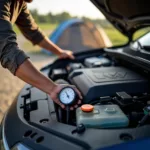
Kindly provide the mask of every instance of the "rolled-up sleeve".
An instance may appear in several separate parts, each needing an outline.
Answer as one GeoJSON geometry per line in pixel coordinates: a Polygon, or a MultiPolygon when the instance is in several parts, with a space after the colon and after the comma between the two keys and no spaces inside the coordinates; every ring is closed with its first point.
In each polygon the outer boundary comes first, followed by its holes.
{"type": "Polygon", "coordinates": [[[16,35],[12,28],[12,25],[8,21],[1,19],[0,20],[0,60],[1,64],[3,67],[9,69],[15,76],[16,71],[21,64],[28,58],[30,58],[21,50],[20,50],[17,44],[16,39],[16,35]]]}
{"type": "Polygon", "coordinates": [[[24,2],[21,13],[20,13],[16,22],[16,24],[27,39],[31,41],[34,45],[39,44],[45,37],[44,33],[41,30],[35,22],[30,12],[27,8],[27,4],[24,2]]]}
{"type": "Polygon", "coordinates": [[[13,1],[9,0],[0,0],[0,62],[3,67],[9,69],[15,76],[16,71],[21,64],[28,58],[30,58],[21,50],[20,50],[17,44],[16,39],[16,35],[12,28],[10,21],[11,13],[10,15],[11,3],[13,1]]]}

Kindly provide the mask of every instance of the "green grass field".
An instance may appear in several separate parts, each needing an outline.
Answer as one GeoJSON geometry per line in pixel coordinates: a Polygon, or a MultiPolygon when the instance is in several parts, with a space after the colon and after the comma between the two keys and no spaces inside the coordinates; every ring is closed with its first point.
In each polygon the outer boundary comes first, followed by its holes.
{"type": "Polygon", "coordinates": [[[110,38],[110,40],[114,46],[120,45],[124,44],[128,42],[128,38],[115,29],[111,28],[104,28],[104,30],[109,38],[110,38]]]}
{"type": "MultiPolygon", "coordinates": [[[[126,42],[127,42],[127,38],[124,36],[118,31],[114,29],[108,28],[109,29],[104,29],[106,33],[114,45],[117,45],[122,44],[126,42]]],[[[42,30],[43,31],[48,35],[50,31],[52,31],[59,25],[55,24],[39,24],[39,26],[42,30]]],[[[17,35],[21,34],[20,30],[16,27],[18,26],[14,26],[14,31],[15,31],[17,35]]]]}
{"type": "MultiPolygon", "coordinates": [[[[116,46],[120,45],[125,44],[128,42],[128,38],[118,31],[118,30],[111,28],[105,29],[104,27],[104,29],[106,33],[110,39],[113,45],[116,46]]],[[[143,29],[142,29],[136,32],[135,33],[133,37],[133,40],[135,40],[142,36],[143,35],[148,32],[150,32],[150,28],[148,27],[143,29]]]]}
{"type": "MultiPolygon", "coordinates": [[[[114,47],[115,46],[122,45],[127,43],[128,42],[128,38],[120,33],[119,31],[113,28],[104,28],[104,30],[110,39],[114,47]]],[[[39,26],[48,37],[54,29],[57,29],[55,28],[59,25],[55,24],[39,24],[39,26]]],[[[34,52],[38,52],[40,51],[40,47],[36,46],[33,46],[30,42],[26,40],[24,43],[23,48],[29,52],[29,51],[34,52]]],[[[138,32],[134,35],[134,39],[136,39],[148,31],[150,31],[150,28],[146,29],[145,29],[138,32]]],[[[17,27],[15,26],[14,25],[14,30],[18,36],[19,35],[21,34],[21,33],[17,27]]]]}
{"type": "MultiPolygon", "coordinates": [[[[38,24],[41,29],[45,32],[50,31],[48,30],[53,30],[59,25],[55,24],[50,24],[46,23],[48,24],[38,24]]],[[[20,35],[18,34],[22,34],[21,33],[17,26],[14,26],[14,32],[15,30],[16,34],[20,35]]]]}

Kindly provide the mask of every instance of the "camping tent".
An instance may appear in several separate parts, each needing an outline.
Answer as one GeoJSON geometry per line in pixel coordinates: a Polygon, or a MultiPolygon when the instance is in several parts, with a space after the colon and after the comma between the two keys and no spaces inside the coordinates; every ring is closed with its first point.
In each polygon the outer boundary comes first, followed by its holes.
{"type": "MultiPolygon", "coordinates": [[[[52,41],[56,44],[63,49],[66,49],[71,50],[74,52],[83,51],[91,49],[101,48],[103,47],[107,47],[111,46],[111,43],[109,39],[103,30],[104,29],[97,29],[95,25],[93,23],[89,22],[84,22],[83,20],[79,19],[73,19],[66,21],[61,24],[60,25],[55,31],[51,34],[50,39],[52,41]]],[[[44,50],[43,50],[44,52],[49,53],[51,53],[45,50],[44,50]]]]}

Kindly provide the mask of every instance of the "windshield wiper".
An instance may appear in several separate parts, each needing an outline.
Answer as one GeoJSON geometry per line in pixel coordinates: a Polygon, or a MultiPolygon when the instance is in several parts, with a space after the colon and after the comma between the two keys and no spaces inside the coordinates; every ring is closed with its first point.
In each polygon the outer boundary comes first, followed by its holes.
{"type": "Polygon", "coordinates": [[[137,43],[140,49],[150,52],[150,46],[146,45],[142,45],[138,40],[137,43]]]}

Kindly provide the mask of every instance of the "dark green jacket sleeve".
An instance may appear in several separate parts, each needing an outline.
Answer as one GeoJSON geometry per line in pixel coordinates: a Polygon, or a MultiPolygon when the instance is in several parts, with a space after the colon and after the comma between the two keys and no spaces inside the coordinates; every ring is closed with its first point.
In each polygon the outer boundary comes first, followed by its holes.
{"type": "Polygon", "coordinates": [[[10,1],[6,0],[0,0],[0,61],[3,67],[6,68],[8,68],[15,76],[16,71],[18,68],[28,57],[23,51],[19,49],[16,40],[16,35],[13,30],[12,27],[11,23],[9,22],[10,16],[9,9],[10,11],[10,1]]]}
{"type": "Polygon", "coordinates": [[[22,50],[20,50],[16,42],[16,35],[13,31],[11,24],[7,21],[3,20],[0,19],[0,60],[1,64],[3,67],[9,69],[15,76],[15,73],[18,68],[28,57],[22,50]]]}
{"type": "Polygon", "coordinates": [[[17,25],[27,39],[31,41],[34,45],[37,44],[38,44],[43,40],[45,36],[42,32],[38,26],[35,22],[31,14],[30,15],[30,11],[27,8],[27,4],[24,2],[21,13],[20,13],[16,22],[17,25]]]}

